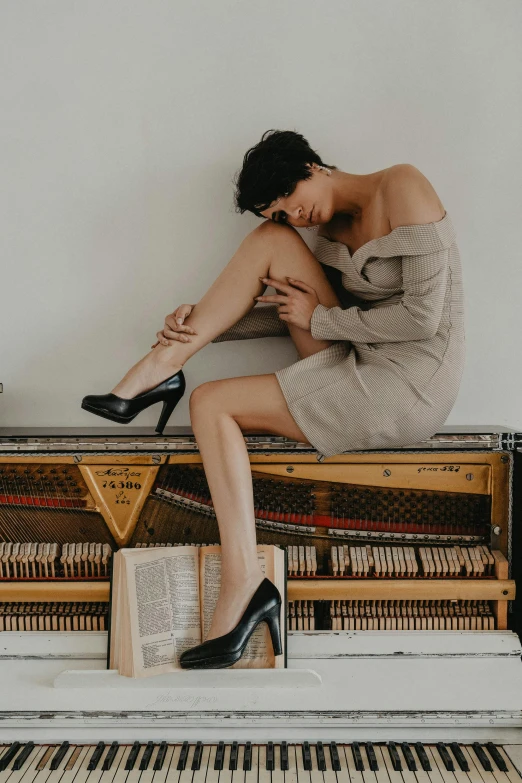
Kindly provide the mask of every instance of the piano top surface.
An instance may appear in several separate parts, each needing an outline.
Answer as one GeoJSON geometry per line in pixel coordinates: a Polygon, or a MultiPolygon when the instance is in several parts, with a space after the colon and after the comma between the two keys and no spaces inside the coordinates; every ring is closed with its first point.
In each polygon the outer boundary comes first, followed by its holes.
{"type": "MultiPolygon", "coordinates": [[[[150,427],[130,427],[126,425],[115,426],[111,425],[92,427],[42,427],[36,426],[14,427],[0,427],[0,438],[37,437],[47,438],[55,436],[64,437],[115,437],[126,436],[144,438],[155,440],[161,437],[150,427]]],[[[516,434],[518,430],[504,425],[485,425],[444,425],[434,437],[438,435],[463,434],[516,434]]],[[[180,437],[187,436],[194,437],[191,425],[165,427],[163,437],[180,437]]],[[[288,442],[297,442],[290,439],[284,438],[288,442]]],[[[246,431],[244,435],[255,435],[246,431]]],[[[271,437],[278,437],[272,435],[267,433],[271,437]]],[[[259,437],[259,432],[254,434],[259,437]]]]}

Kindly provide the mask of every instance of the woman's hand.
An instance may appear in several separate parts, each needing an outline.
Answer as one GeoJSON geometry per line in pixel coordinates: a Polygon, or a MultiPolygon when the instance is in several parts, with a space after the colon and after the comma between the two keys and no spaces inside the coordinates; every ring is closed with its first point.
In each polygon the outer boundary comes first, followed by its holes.
{"type": "Polygon", "coordinates": [[[278,313],[280,319],[297,326],[307,331],[311,331],[311,318],[316,306],[320,303],[315,290],[302,281],[286,277],[290,285],[268,278],[259,278],[266,284],[283,292],[283,294],[256,296],[256,301],[274,302],[279,304],[278,313]]]}
{"type": "Polygon", "coordinates": [[[195,306],[194,304],[182,304],[172,313],[166,316],[163,330],[156,334],[158,341],[150,347],[155,348],[158,344],[165,345],[173,345],[176,341],[183,342],[190,342],[189,334],[197,334],[193,328],[184,324],[184,320],[192,311],[195,306]]]}

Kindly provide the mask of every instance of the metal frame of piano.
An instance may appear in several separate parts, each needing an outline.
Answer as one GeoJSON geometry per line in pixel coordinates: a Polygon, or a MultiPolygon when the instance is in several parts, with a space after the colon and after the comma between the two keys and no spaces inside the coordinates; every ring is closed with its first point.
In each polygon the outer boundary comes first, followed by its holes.
{"type": "MultiPolygon", "coordinates": [[[[304,742],[496,742],[515,747],[522,744],[522,673],[519,613],[512,584],[518,580],[520,535],[522,434],[505,427],[446,427],[431,439],[408,448],[385,451],[347,452],[317,465],[316,451],[288,439],[270,435],[245,436],[253,467],[317,476],[319,471],[361,462],[371,466],[402,465],[413,458],[435,466],[458,462],[477,466],[488,464],[487,492],[503,470],[505,491],[503,497],[496,494],[491,542],[507,553],[509,572],[501,585],[503,597],[493,581],[474,586],[488,599],[502,599],[506,612],[510,600],[509,629],[484,632],[381,631],[288,631],[288,670],[314,670],[322,681],[291,687],[252,679],[252,685],[234,683],[224,670],[207,671],[196,686],[182,671],[159,683],[153,680],[122,683],[106,680],[106,634],[102,632],[49,633],[43,632],[0,632],[0,742],[26,741],[95,743],[99,741],[214,742],[218,740],[260,743],[273,741],[304,742]],[[86,684],[60,684],[60,672],[90,670],[95,678],[86,684]]],[[[90,430],[14,428],[0,429],[0,463],[19,457],[27,461],[68,459],[77,464],[159,464],[176,459],[201,461],[190,427],[169,427],[161,437],[142,428],[110,427],[90,430]]],[[[346,596],[347,585],[339,580],[322,581],[310,578],[289,580],[288,599],[346,596]]],[[[35,584],[0,583],[4,601],[20,595],[34,596],[35,584]]],[[[438,584],[436,596],[454,595],[455,586],[438,584]]],[[[128,533],[114,519],[113,533],[123,541],[128,533]]],[[[89,586],[98,596],[107,591],[106,583],[89,586]]],[[[85,584],[64,587],[84,596],[85,584]]],[[[373,598],[384,594],[382,585],[373,585],[373,598]]]]}

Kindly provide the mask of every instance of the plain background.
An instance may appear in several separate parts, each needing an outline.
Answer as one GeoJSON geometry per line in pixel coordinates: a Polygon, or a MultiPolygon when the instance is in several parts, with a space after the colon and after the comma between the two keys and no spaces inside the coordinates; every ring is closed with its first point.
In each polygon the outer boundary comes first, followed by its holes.
{"type": "MultiPolygon", "coordinates": [[[[3,0],[0,7],[1,172],[0,242],[2,265],[1,287],[0,422],[3,426],[103,426],[104,422],[79,408],[84,394],[107,392],[150,347],[165,315],[183,302],[197,302],[259,219],[233,211],[233,180],[245,153],[270,128],[300,131],[325,161],[351,173],[366,174],[404,161],[418,167],[434,185],[456,228],[463,267],[466,302],[467,360],[460,393],[447,424],[501,424],[522,430],[520,338],[522,119],[522,6],[519,0],[336,0],[324,2],[201,0],[193,4],[170,0],[3,0]]],[[[187,388],[168,425],[189,425],[189,391],[209,379],[273,372],[298,358],[289,337],[210,344],[185,365],[187,388]]],[[[139,414],[135,425],[156,424],[159,406],[139,414]]]]}

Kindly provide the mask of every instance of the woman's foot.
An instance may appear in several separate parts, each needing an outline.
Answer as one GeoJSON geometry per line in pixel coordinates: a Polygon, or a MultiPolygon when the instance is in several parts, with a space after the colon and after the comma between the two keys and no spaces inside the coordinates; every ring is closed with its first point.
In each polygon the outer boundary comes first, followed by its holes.
{"type": "Polygon", "coordinates": [[[172,357],[164,346],[159,346],[151,351],[129,370],[124,377],[111,392],[113,394],[124,399],[131,399],[156,386],[180,370],[183,365],[179,363],[172,363],[172,357]]]}
{"type": "Polygon", "coordinates": [[[257,589],[265,577],[259,569],[259,573],[241,582],[241,586],[222,584],[209,631],[204,641],[222,636],[230,632],[238,623],[257,589]]]}

